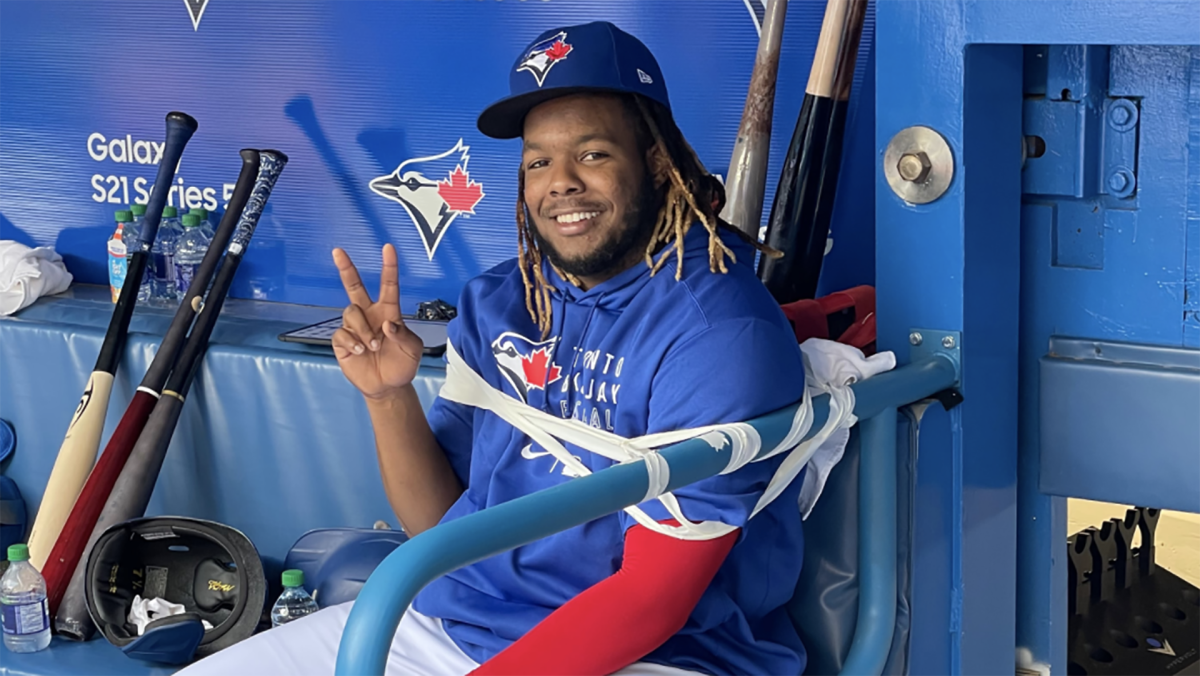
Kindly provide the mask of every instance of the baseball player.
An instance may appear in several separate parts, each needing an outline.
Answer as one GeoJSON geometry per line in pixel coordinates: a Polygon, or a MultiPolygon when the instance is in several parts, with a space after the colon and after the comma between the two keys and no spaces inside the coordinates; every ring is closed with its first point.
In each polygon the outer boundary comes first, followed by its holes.
{"type": "MultiPolygon", "coordinates": [[[[484,383],[518,404],[624,437],[747,420],[800,401],[805,369],[792,329],[753,271],[757,245],[717,218],[724,196],[720,183],[706,171],[674,122],[662,71],[646,45],[608,22],[546,30],[521,52],[510,73],[510,95],[485,109],[477,121],[482,134],[522,142],[517,209],[518,255],[468,282],[448,331],[450,349],[484,383]]],[[[391,647],[387,673],[416,675],[567,674],[675,675],[801,674],[806,652],[784,607],[795,591],[803,556],[798,480],[758,512],[757,503],[786,453],[676,490],[673,501],[653,500],[462,568],[429,584],[407,610],[391,647]]],[[[414,535],[444,522],[568,481],[614,462],[571,443],[567,463],[492,412],[439,397],[425,413],[411,384],[418,370],[423,343],[400,319],[396,250],[386,245],[379,296],[373,301],[345,251],[333,253],[350,302],[332,344],[342,371],[364,397],[374,427],[379,465],[388,498],[406,532],[414,535]]],[[[330,674],[350,605],[344,603],[263,633],[190,666],[182,674],[330,674]]]]}

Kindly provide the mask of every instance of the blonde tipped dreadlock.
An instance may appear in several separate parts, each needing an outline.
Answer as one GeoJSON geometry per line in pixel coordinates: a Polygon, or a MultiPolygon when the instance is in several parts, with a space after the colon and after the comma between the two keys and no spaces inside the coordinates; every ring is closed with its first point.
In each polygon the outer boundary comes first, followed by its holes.
{"type": "MultiPolygon", "coordinates": [[[[674,246],[677,260],[675,279],[680,281],[683,271],[685,235],[697,218],[709,234],[709,267],[712,272],[726,273],[725,256],[736,263],[736,256],[721,240],[718,230],[722,227],[734,233],[768,257],[779,258],[782,253],[757,241],[719,218],[718,214],[724,203],[724,188],[704,167],[698,156],[672,122],[668,128],[668,135],[664,136],[657,118],[670,121],[668,117],[658,105],[652,110],[640,96],[634,96],[638,110],[663,161],[659,170],[665,170],[666,192],[644,257],[653,277],[669,259],[668,251],[674,246]],[[653,257],[664,244],[664,253],[656,263],[653,257]]],[[[524,201],[525,174],[523,167],[519,169],[516,212],[519,247],[518,263],[523,277],[527,310],[545,338],[551,329],[550,289],[542,270],[542,253],[526,217],[527,210],[524,201]]],[[[580,281],[552,264],[552,268],[563,278],[578,287],[580,281]]]]}

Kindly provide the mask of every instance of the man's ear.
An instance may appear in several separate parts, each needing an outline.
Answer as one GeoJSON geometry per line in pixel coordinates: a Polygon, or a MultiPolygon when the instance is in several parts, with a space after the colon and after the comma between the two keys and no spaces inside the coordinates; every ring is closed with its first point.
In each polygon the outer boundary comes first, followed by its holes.
{"type": "Polygon", "coordinates": [[[646,165],[653,179],[654,186],[656,189],[661,187],[670,180],[669,171],[669,159],[664,149],[660,143],[654,143],[647,149],[645,157],[646,161],[646,165]]]}

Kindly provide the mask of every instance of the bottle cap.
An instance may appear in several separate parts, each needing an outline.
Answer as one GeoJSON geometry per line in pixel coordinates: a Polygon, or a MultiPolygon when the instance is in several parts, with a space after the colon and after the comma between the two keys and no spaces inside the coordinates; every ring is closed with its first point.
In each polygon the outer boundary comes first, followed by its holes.
{"type": "Polygon", "coordinates": [[[25,561],[29,559],[28,544],[14,544],[9,546],[7,551],[8,559],[11,562],[25,561]]]}
{"type": "Polygon", "coordinates": [[[169,218],[175,218],[177,215],[177,208],[172,206],[165,206],[163,209],[162,216],[169,218]]]}
{"type": "Polygon", "coordinates": [[[190,210],[189,214],[198,216],[199,220],[204,220],[208,215],[207,209],[199,208],[194,208],[190,210]]]}
{"type": "Polygon", "coordinates": [[[146,205],[138,204],[132,205],[130,210],[134,216],[144,216],[146,210],[146,205]]]}
{"type": "Polygon", "coordinates": [[[284,570],[282,576],[282,582],[285,587],[301,587],[304,582],[304,575],[302,570],[295,569],[284,570]]]}
{"type": "Polygon", "coordinates": [[[115,213],[115,218],[117,222],[126,222],[131,220],[132,218],[131,212],[127,210],[120,210],[115,213]]]}
{"type": "Polygon", "coordinates": [[[200,217],[194,214],[187,214],[182,217],[182,223],[185,228],[195,227],[200,224],[200,217]]]}

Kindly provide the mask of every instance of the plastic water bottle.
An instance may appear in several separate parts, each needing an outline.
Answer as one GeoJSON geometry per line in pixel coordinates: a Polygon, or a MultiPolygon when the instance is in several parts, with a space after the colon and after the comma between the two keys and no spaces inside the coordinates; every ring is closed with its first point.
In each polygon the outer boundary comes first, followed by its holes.
{"type": "Polygon", "coordinates": [[[179,299],[176,293],[174,257],[178,240],[182,230],[177,217],[177,208],[167,205],[163,210],[162,216],[152,249],[153,273],[151,301],[156,305],[174,305],[179,299]]]}
{"type": "Polygon", "coordinates": [[[303,588],[304,576],[302,570],[292,569],[283,572],[282,579],[284,590],[272,608],[271,615],[272,627],[277,627],[315,612],[319,609],[317,603],[303,588]]]}
{"type": "Polygon", "coordinates": [[[117,225],[115,232],[107,242],[108,262],[108,269],[111,295],[113,304],[118,301],[121,290],[124,285],[128,268],[128,261],[129,247],[126,241],[125,229],[131,220],[131,215],[129,211],[120,210],[115,213],[117,225]]]}
{"type": "Polygon", "coordinates": [[[192,213],[182,217],[184,230],[178,241],[174,257],[176,292],[177,297],[181,300],[185,297],[195,275],[197,269],[207,253],[211,240],[204,232],[198,215],[192,213]]]}
{"type": "Polygon", "coordinates": [[[3,638],[6,649],[17,654],[41,651],[49,645],[51,637],[48,615],[47,592],[45,581],[38,571],[28,562],[29,554],[27,544],[14,544],[7,549],[9,565],[0,580],[0,607],[3,619],[3,638]]]}
{"type": "MultiPolygon", "coordinates": [[[[141,248],[141,235],[145,218],[146,205],[135,204],[130,206],[129,210],[132,214],[132,222],[126,225],[123,237],[129,257],[141,248]]],[[[145,266],[137,298],[139,305],[147,304],[151,300],[153,276],[152,263],[145,266]]]]}
{"type": "Polygon", "coordinates": [[[209,212],[205,209],[201,208],[194,208],[190,210],[189,214],[196,215],[199,217],[200,221],[199,227],[205,234],[211,243],[215,233],[214,227],[211,221],[209,212]]]}

